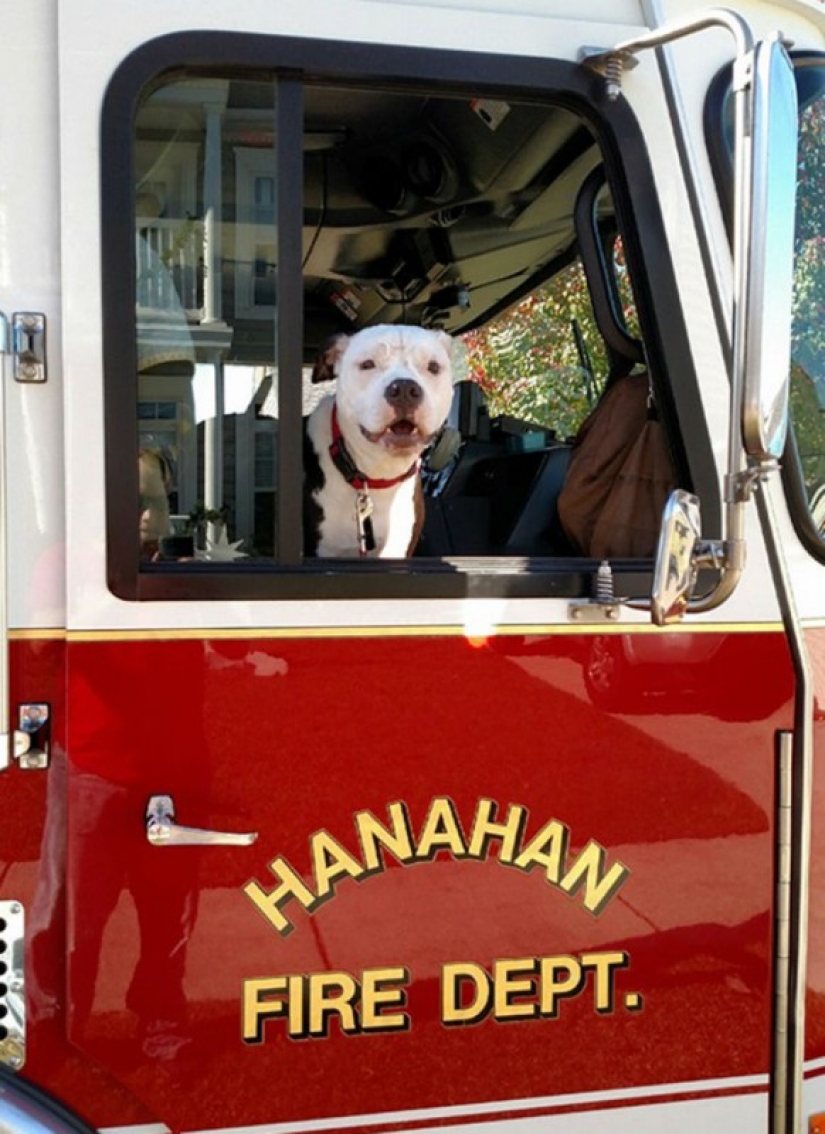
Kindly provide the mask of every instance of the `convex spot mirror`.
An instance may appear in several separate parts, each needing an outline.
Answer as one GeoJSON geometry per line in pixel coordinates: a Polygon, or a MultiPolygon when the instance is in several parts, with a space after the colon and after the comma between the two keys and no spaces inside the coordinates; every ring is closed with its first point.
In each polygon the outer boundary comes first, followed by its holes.
{"type": "Polygon", "coordinates": [[[744,389],[742,408],[742,434],[747,455],[758,461],[771,461],[782,455],[787,429],[790,373],[798,122],[798,108],[793,66],[779,38],[756,43],[753,56],[752,113],[752,166],[743,287],[745,304],[744,389]]]}
{"type": "Polygon", "coordinates": [[[694,560],[694,551],[701,535],[700,505],[697,497],[681,489],[676,489],[670,495],[664,508],[656,556],[651,601],[651,613],[654,624],[661,626],[680,620],[686,611],[696,582],[697,572],[694,560]]]}

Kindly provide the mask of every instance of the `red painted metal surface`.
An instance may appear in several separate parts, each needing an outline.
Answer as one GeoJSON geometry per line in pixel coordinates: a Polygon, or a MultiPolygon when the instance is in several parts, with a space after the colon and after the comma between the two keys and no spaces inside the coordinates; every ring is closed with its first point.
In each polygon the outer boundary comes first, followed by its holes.
{"type": "Polygon", "coordinates": [[[103,1122],[107,1115],[120,1124],[150,1122],[154,1115],[138,1098],[86,1053],[66,1042],[66,884],[67,809],[66,740],[66,644],[62,638],[14,640],[10,648],[10,697],[13,714],[18,703],[47,701],[51,709],[51,764],[48,771],[23,771],[14,763],[0,778],[4,814],[0,829],[0,895],[22,902],[26,912],[26,944],[27,1056],[22,1076],[38,1083],[91,1122],[103,1122]]]}
{"type": "MultiPolygon", "coordinates": [[[[149,1120],[152,1116],[179,1130],[551,1096],[768,1073],[775,730],[791,726],[791,670],[781,634],[500,637],[471,643],[461,638],[73,642],[68,647],[68,876],[64,895],[56,894],[54,927],[65,895],[68,1021],[58,1010],[55,1029],[68,1027],[71,1047],[54,1043],[54,1067],[34,1056],[33,1077],[42,1079],[99,1126],[149,1120]],[[280,856],[316,889],[322,830],[351,856],[350,873],[363,861],[355,814],[366,811],[388,824],[388,805],[403,801],[414,845],[422,841],[433,800],[450,800],[465,850],[480,799],[493,800],[504,821],[510,806],[526,808],[519,848],[555,818],[570,835],[564,852],[567,869],[591,843],[603,849],[603,870],[621,862],[627,876],[597,916],[585,908],[586,887],[568,893],[547,881],[541,864],[530,870],[502,862],[501,839],[471,858],[453,844],[403,866],[388,852],[383,867],[355,879],[343,871],[311,914],[295,900],[282,905],[295,928],[281,935],[244,892],[250,881],[268,893],[277,885],[268,864],[280,856]],[[368,984],[371,969],[395,972],[388,999],[371,1017],[365,993],[354,1003],[361,1034],[345,1034],[346,1018],[332,1012],[322,1035],[293,1038],[288,1017],[259,1018],[259,1042],[243,1042],[245,982],[335,972],[368,984]],[[180,822],[189,826],[260,833],[252,847],[153,847],[146,842],[142,814],[149,794],[172,794],[180,822]],[[445,965],[498,967],[498,1002],[463,1026],[446,1026],[445,965]],[[565,970],[550,962],[527,977],[530,958],[572,957],[581,967],[580,985],[541,1016],[539,973],[561,981],[565,970]],[[404,1015],[403,1029],[383,1033],[372,1019],[404,1015]]],[[[31,807],[36,820],[25,833],[35,883],[45,875],[39,848],[45,794],[31,807]]],[[[59,982],[60,932],[53,927],[47,966],[59,982]]]]}
{"type": "Polygon", "coordinates": [[[812,843],[811,851],[810,926],[808,949],[808,993],[806,1007],[806,1058],[822,1060],[825,1056],[825,768],[822,761],[825,756],[825,629],[817,629],[807,633],[807,645],[812,665],[814,684],[814,745],[812,843]]]}

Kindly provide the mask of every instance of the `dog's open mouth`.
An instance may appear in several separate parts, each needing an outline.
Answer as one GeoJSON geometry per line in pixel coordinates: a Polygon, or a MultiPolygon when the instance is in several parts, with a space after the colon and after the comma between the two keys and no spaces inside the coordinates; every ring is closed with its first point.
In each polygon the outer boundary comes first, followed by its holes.
{"type": "Polygon", "coordinates": [[[380,432],[371,432],[362,427],[362,432],[367,439],[374,443],[379,443],[392,448],[402,448],[414,446],[421,446],[426,443],[426,439],[421,434],[415,422],[407,418],[402,418],[393,422],[380,432]]]}

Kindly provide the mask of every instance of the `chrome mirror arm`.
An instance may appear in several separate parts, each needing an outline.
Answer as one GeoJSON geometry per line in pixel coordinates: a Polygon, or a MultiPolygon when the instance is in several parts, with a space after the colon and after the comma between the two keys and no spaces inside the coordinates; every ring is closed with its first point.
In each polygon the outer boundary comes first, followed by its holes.
{"type": "Polygon", "coordinates": [[[713,27],[722,27],[730,31],[736,42],[736,54],[739,59],[753,50],[754,38],[751,28],[745,19],[736,12],[723,8],[710,9],[699,16],[687,17],[618,44],[610,49],[591,47],[581,47],[578,57],[579,62],[602,74],[606,82],[606,95],[611,100],[615,100],[620,92],[623,72],[636,66],[637,62],[635,56],[641,51],[661,46],[690,34],[713,27]]]}
{"type": "MultiPolygon", "coordinates": [[[[583,47],[578,61],[604,75],[609,99],[618,98],[624,70],[635,65],[638,52],[663,45],[708,28],[719,27],[728,30],[736,41],[731,83],[734,100],[734,210],[729,429],[725,486],[724,539],[712,542],[702,541],[698,524],[698,501],[688,493],[674,494],[665,509],[658,551],[653,592],[648,609],[658,624],[716,608],[731,595],[739,582],[745,562],[744,507],[757,483],[778,467],[771,455],[779,451],[784,430],[774,430],[771,441],[757,446],[752,439],[753,426],[744,411],[749,366],[764,368],[758,345],[751,333],[752,307],[758,310],[763,298],[753,279],[764,281],[765,247],[754,234],[754,217],[758,220],[765,208],[768,191],[765,164],[771,122],[774,130],[783,120],[781,113],[768,114],[767,106],[795,105],[795,97],[770,99],[767,92],[778,82],[779,95],[788,93],[779,61],[791,66],[786,56],[775,49],[789,44],[781,32],[758,45],[749,24],[741,15],[726,8],[719,8],[675,21],[604,50],[583,47]],[[719,581],[709,594],[697,599],[690,597],[700,568],[710,567],[719,572],[719,581]]],[[[644,604],[634,601],[628,605],[644,610],[644,604]]]]}
{"type": "Polygon", "coordinates": [[[725,538],[712,540],[702,539],[699,499],[680,489],[674,490],[664,508],[650,603],[633,599],[624,603],[633,609],[649,611],[658,626],[681,619],[686,614],[695,614],[715,609],[728,599],[740,581],[746,562],[746,543],[744,529],[745,506],[760,483],[779,468],[777,461],[754,464],[726,478],[725,538]],[[700,570],[713,570],[719,575],[716,585],[705,595],[696,599],[692,594],[700,570]]]}

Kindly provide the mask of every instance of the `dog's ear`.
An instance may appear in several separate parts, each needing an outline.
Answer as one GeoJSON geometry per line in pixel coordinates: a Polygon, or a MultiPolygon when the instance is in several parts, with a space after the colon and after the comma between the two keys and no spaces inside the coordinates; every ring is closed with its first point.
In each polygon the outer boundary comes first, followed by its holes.
{"type": "Polygon", "coordinates": [[[439,334],[442,344],[447,351],[451,364],[453,385],[469,377],[469,351],[467,345],[461,338],[453,336],[442,330],[439,334]]]}
{"type": "Polygon", "coordinates": [[[350,337],[342,332],[331,337],[327,342],[317,358],[312,371],[311,380],[313,384],[331,381],[336,377],[336,368],[347,343],[350,337]]]}

